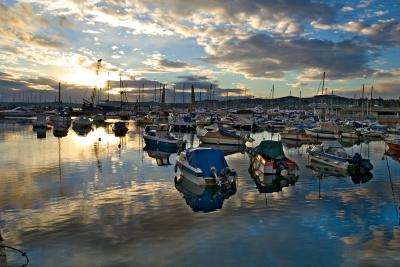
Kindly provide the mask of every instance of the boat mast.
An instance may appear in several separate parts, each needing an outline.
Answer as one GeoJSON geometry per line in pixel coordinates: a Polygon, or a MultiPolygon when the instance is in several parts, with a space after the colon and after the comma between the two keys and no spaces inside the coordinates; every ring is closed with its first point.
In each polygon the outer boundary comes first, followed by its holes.
{"type": "Polygon", "coordinates": [[[108,74],[108,81],[107,88],[108,86],[107,95],[107,102],[109,102],[110,92],[110,84],[109,75],[109,71],[108,74]]]}
{"type": "Polygon", "coordinates": [[[61,86],[59,81],[58,90],[58,107],[60,113],[61,111],[61,86]]]}
{"type": "Polygon", "coordinates": [[[361,106],[361,120],[363,123],[364,119],[364,91],[365,93],[364,83],[362,87],[362,91],[361,106]]]}

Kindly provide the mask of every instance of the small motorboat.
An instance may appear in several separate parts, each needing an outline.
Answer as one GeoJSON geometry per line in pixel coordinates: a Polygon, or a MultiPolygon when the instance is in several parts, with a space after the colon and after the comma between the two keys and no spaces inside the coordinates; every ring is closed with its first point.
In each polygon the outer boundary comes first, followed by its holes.
{"type": "Polygon", "coordinates": [[[320,122],[319,127],[316,127],[311,129],[307,129],[305,130],[307,134],[314,138],[321,139],[338,139],[339,137],[338,131],[339,131],[337,126],[330,122],[320,122]]]}
{"type": "Polygon", "coordinates": [[[136,119],[136,123],[139,125],[146,125],[153,124],[154,122],[153,118],[149,117],[151,116],[145,115],[147,116],[141,117],[136,119]]]}
{"type": "Polygon", "coordinates": [[[115,122],[112,128],[112,130],[116,136],[124,136],[128,131],[128,127],[127,127],[125,122],[121,121],[117,121],[119,122],[115,122]]]}
{"type": "Polygon", "coordinates": [[[92,121],[88,118],[84,116],[80,116],[76,118],[75,118],[72,123],[72,126],[74,130],[77,129],[87,128],[91,128],[92,126],[92,121]]]}
{"type": "Polygon", "coordinates": [[[340,138],[343,139],[350,139],[359,140],[363,137],[362,136],[360,132],[355,130],[351,125],[346,125],[342,126],[339,132],[340,138]]]}
{"type": "Polygon", "coordinates": [[[307,150],[309,157],[310,162],[313,161],[343,170],[344,171],[348,171],[351,176],[355,172],[366,172],[371,171],[373,167],[369,160],[365,159],[357,152],[353,157],[348,154],[340,143],[336,141],[325,141],[320,144],[309,147],[307,150]]]}
{"type": "Polygon", "coordinates": [[[298,171],[299,169],[296,163],[285,156],[282,143],[278,141],[268,140],[264,140],[255,148],[250,151],[250,171],[258,176],[263,175],[279,175],[283,176],[292,175],[297,176],[299,175],[298,171]]]}
{"type": "Polygon", "coordinates": [[[365,138],[371,138],[384,139],[386,136],[386,132],[380,129],[374,129],[370,127],[365,127],[367,128],[360,128],[359,131],[360,135],[361,135],[365,138]]]}
{"type": "Polygon", "coordinates": [[[36,116],[36,113],[33,111],[29,109],[22,107],[14,107],[16,108],[5,110],[0,110],[0,117],[32,117],[36,116]]]}
{"type": "Polygon", "coordinates": [[[156,149],[167,151],[175,152],[179,149],[184,147],[186,143],[183,140],[175,138],[169,131],[169,128],[167,124],[162,124],[158,125],[148,125],[145,127],[143,136],[146,146],[156,149]]]}
{"type": "Polygon", "coordinates": [[[101,124],[105,122],[106,119],[104,115],[102,114],[96,114],[93,118],[93,123],[97,124],[101,124]]]}
{"type": "Polygon", "coordinates": [[[194,121],[192,119],[190,115],[186,114],[181,114],[175,115],[171,113],[169,116],[168,120],[169,124],[172,129],[172,131],[191,131],[195,129],[194,125],[194,121]]]}
{"type": "Polygon", "coordinates": [[[33,128],[47,128],[48,124],[47,122],[47,118],[46,114],[38,114],[36,119],[37,120],[33,121],[33,128]]]}
{"type": "Polygon", "coordinates": [[[237,145],[241,146],[245,144],[247,142],[245,141],[250,141],[250,139],[239,135],[234,132],[227,130],[222,127],[220,127],[216,130],[206,131],[198,135],[200,142],[209,144],[228,145],[237,145]]]}
{"type": "Polygon", "coordinates": [[[194,183],[198,185],[236,186],[236,181],[237,175],[236,171],[230,168],[229,167],[224,157],[224,151],[217,149],[199,147],[197,148],[190,148],[182,152],[177,156],[175,168],[175,172],[180,171],[181,175],[192,181],[194,183]]]}
{"type": "Polygon", "coordinates": [[[390,151],[397,153],[400,153],[400,138],[393,138],[391,139],[386,139],[385,141],[387,145],[388,146],[390,151]]]}
{"type": "Polygon", "coordinates": [[[280,134],[281,139],[293,140],[302,141],[310,141],[311,139],[310,135],[307,134],[304,129],[294,128],[285,128],[280,134]]]}
{"type": "Polygon", "coordinates": [[[325,130],[318,128],[313,128],[311,129],[307,129],[305,130],[307,134],[314,138],[321,139],[338,139],[339,135],[333,131],[325,130]]]}

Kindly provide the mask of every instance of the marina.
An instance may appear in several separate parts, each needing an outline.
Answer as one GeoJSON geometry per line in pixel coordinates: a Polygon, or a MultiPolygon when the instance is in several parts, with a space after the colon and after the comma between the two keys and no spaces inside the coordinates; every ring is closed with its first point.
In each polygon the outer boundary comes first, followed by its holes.
{"type": "MultiPolygon", "coordinates": [[[[192,266],[214,265],[220,261],[219,255],[229,254],[236,250],[247,251],[248,259],[230,257],[223,262],[241,266],[285,263],[283,259],[273,258],[253,243],[274,243],[274,253],[284,253],[291,257],[299,257],[302,265],[312,264],[316,257],[331,257],[334,251],[336,261],[329,265],[356,265],[368,262],[387,262],[388,256],[397,253],[399,241],[397,232],[399,231],[400,163],[398,154],[387,155],[388,147],[383,139],[345,146],[346,153],[352,155],[357,153],[370,160],[373,167],[369,175],[351,177],[345,170],[310,162],[308,152],[309,144],[282,146],[285,155],[296,163],[298,170],[294,176],[284,173],[277,175],[255,173],[250,170],[250,150],[266,140],[280,140],[279,133],[264,131],[249,134],[254,140],[245,151],[237,146],[227,146],[226,163],[231,173],[235,172],[234,186],[207,185],[175,172],[175,165],[180,157],[179,151],[148,150],[144,141],[145,129],[132,120],[126,122],[128,129],[127,134],[119,137],[111,130],[115,119],[106,120],[104,126],[95,126],[85,134],[69,129],[65,137],[58,137],[49,129],[45,130],[45,137],[39,138],[30,120],[4,119],[0,121],[0,149],[9,153],[1,155],[0,166],[3,174],[0,181],[1,234],[7,242],[28,252],[31,266],[55,266],[60,261],[67,261],[74,265],[111,265],[117,262],[119,266],[173,265],[177,262],[190,260],[192,266]],[[372,241],[381,247],[376,253],[369,253],[367,257],[346,257],[347,253],[361,255],[372,241]],[[148,257],[146,252],[156,249],[161,257],[148,257]],[[228,239],[230,247],[220,246],[221,239],[228,239]],[[318,254],[312,248],[318,244],[318,254]],[[318,241],[309,238],[318,235],[318,241]],[[186,240],[189,231],[192,237],[186,240]],[[114,251],[108,250],[111,243],[114,251]],[[20,154],[22,148],[26,153],[20,154]]],[[[201,143],[194,132],[182,134],[187,147],[198,147],[201,143]]],[[[24,262],[20,255],[7,251],[8,262],[24,262]]],[[[220,145],[213,149],[224,151],[224,146],[220,145]]],[[[196,157],[202,161],[208,157],[196,157]]]]}
{"type": "Polygon", "coordinates": [[[385,0],[326,0],[233,1],[229,0],[118,1],[3,0],[0,6],[0,267],[275,267],[392,267],[400,265],[400,2],[385,0]]]}

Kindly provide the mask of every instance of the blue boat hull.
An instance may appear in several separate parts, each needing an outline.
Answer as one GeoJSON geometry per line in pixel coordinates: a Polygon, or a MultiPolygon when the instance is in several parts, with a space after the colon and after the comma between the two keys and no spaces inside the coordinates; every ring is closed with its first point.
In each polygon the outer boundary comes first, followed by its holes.
{"type": "Polygon", "coordinates": [[[160,150],[168,152],[172,152],[172,153],[176,152],[178,148],[177,144],[164,142],[145,138],[145,143],[148,147],[156,150],[160,150]]]}

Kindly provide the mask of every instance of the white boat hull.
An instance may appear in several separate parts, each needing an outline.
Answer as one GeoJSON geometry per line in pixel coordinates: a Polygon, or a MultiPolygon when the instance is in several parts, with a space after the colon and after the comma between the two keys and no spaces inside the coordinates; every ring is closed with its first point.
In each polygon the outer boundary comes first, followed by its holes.
{"type": "Polygon", "coordinates": [[[198,136],[199,140],[203,143],[213,144],[224,145],[242,145],[245,143],[244,141],[240,139],[228,138],[217,138],[202,136],[198,136]]]}
{"type": "Polygon", "coordinates": [[[301,141],[305,141],[310,140],[310,136],[303,134],[296,134],[284,133],[280,133],[280,135],[281,139],[296,140],[301,141]]]}
{"type": "Polygon", "coordinates": [[[338,134],[332,133],[325,133],[317,132],[310,130],[306,130],[306,133],[312,137],[314,138],[331,139],[338,139],[338,134]]]}
{"type": "Polygon", "coordinates": [[[348,162],[335,161],[335,160],[330,159],[313,155],[310,155],[310,161],[313,161],[330,166],[344,171],[347,171],[349,164],[348,162]]]}

